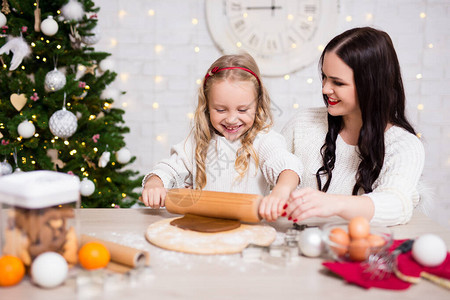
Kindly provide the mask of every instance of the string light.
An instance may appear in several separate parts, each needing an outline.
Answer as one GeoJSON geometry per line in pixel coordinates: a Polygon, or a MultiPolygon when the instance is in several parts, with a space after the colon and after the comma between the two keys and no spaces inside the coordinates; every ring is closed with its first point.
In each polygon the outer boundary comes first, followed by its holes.
{"type": "Polygon", "coordinates": [[[318,45],[318,47],[317,48],[319,52],[323,52],[323,51],[325,47],[324,45],[318,45]]]}
{"type": "Polygon", "coordinates": [[[121,72],[120,77],[123,82],[127,82],[129,78],[129,73],[122,73],[121,72]]]}
{"type": "Polygon", "coordinates": [[[200,52],[200,49],[197,45],[194,49],[194,50],[196,53],[200,52]]]}
{"type": "Polygon", "coordinates": [[[201,84],[202,80],[200,79],[196,79],[196,84],[199,85],[201,84]]]}
{"type": "Polygon", "coordinates": [[[298,103],[294,103],[293,106],[294,109],[298,109],[299,108],[299,104],[298,103]]]}
{"type": "Polygon", "coordinates": [[[198,20],[197,18],[192,18],[192,23],[193,25],[197,25],[199,21],[198,20]]]}
{"type": "Polygon", "coordinates": [[[426,18],[426,13],[422,12],[420,14],[420,18],[422,19],[426,18]]]}
{"type": "Polygon", "coordinates": [[[127,14],[128,13],[124,10],[119,10],[118,14],[121,19],[125,17],[127,14]]]}
{"type": "Polygon", "coordinates": [[[162,76],[156,75],[154,78],[155,83],[157,83],[157,84],[162,82],[163,78],[162,76]]]}
{"type": "Polygon", "coordinates": [[[295,17],[291,14],[288,14],[287,17],[288,20],[292,21],[294,18],[295,17]]]}
{"type": "Polygon", "coordinates": [[[111,38],[110,41],[110,46],[112,47],[116,47],[118,43],[117,39],[113,38],[111,38]]]}
{"type": "Polygon", "coordinates": [[[291,79],[290,78],[290,75],[286,74],[285,76],[284,74],[284,79],[287,80],[291,79]]]}
{"type": "Polygon", "coordinates": [[[194,117],[194,113],[190,112],[191,113],[187,113],[187,115],[188,119],[192,120],[194,117]]]}
{"type": "Polygon", "coordinates": [[[153,102],[152,107],[152,108],[156,110],[157,109],[159,108],[159,103],[155,102],[153,102]]]}
{"type": "Polygon", "coordinates": [[[422,104],[418,104],[417,107],[418,110],[421,111],[424,109],[424,105],[422,104]]]}
{"type": "Polygon", "coordinates": [[[348,22],[351,22],[352,20],[352,16],[348,16],[344,19],[348,22]]]}
{"type": "Polygon", "coordinates": [[[160,54],[164,49],[164,47],[162,45],[158,44],[154,46],[154,50],[156,54],[160,54]]]}
{"type": "Polygon", "coordinates": [[[373,14],[371,13],[367,13],[366,15],[366,19],[367,21],[371,21],[373,18],[373,14]]]}
{"type": "Polygon", "coordinates": [[[416,79],[422,79],[422,73],[421,75],[420,73],[416,75],[416,79]]]}
{"type": "Polygon", "coordinates": [[[154,16],[155,15],[155,11],[153,9],[149,9],[151,10],[148,10],[148,15],[150,16],[154,16]]]}
{"type": "Polygon", "coordinates": [[[64,143],[67,147],[70,143],[68,142],[70,141],[65,140],[64,143]]]}
{"type": "Polygon", "coordinates": [[[305,81],[309,84],[312,84],[313,82],[313,78],[309,78],[305,81]]]}
{"type": "Polygon", "coordinates": [[[238,48],[242,47],[242,43],[241,42],[237,42],[236,45],[238,48]]]}

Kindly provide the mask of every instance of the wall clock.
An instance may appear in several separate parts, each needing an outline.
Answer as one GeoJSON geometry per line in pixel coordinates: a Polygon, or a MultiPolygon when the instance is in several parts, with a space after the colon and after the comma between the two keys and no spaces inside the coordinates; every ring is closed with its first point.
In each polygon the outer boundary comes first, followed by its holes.
{"type": "Polygon", "coordinates": [[[245,51],[251,54],[257,62],[263,75],[270,76],[282,76],[297,71],[317,61],[323,47],[336,33],[339,10],[339,0],[207,0],[205,5],[206,19],[211,36],[223,53],[227,54],[245,51]]]}

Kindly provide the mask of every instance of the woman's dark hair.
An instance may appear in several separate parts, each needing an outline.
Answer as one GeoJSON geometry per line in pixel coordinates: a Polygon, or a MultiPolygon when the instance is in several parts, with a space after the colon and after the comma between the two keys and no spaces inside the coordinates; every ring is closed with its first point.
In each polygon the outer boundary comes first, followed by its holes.
{"type": "MultiPolygon", "coordinates": [[[[374,181],[378,178],[383,164],[385,153],[384,133],[389,122],[414,134],[415,132],[405,115],[405,96],[399,63],[391,38],[385,32],[368,27],[349,29],[332,39],[324,49],[319,62],[321,73],[326,52],[333,52],[349,66],[353,71],[354,78],[358,100],[362,116],[362,126],[358,140],[359,155],[361,159],[356,176],[356,182],[351,194],[356,195],[361,188],[366,193],[371,192],[374,181]]],[[[319,189],[326,192],[330,185],[336,157],[336,139],[343,125],[342,117],[328,114],[328,132],[321,150],[323,165],[316,173],[317,180],[319,189]],[[320,175],[327,175],[327,180],[322,188],[320,175]]],[[[327,96],[322,95],[327,106],[327,96]]]]}

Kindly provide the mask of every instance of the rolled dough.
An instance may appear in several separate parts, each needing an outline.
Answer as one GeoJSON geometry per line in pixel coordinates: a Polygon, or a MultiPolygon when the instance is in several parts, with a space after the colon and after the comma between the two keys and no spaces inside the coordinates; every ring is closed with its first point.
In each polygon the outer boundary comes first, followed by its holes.
{"type": "Polygon", "coordinates": [[[170,222],[171,225],[187,230],[191,230],[201,232],[207,232],[211,233],[220,232],[231,230],[240,227],[241,222],[237,220],[223,219],[200,216],[189,214],[185,214],[182,218],[178,218],[170,222]]]}
{"type": "Polygon", "coordinates": [[[167,218],[149,225],[146,232],[146,239],[151,243],[159,247],[170,250],[187,253],[198,254],[226,254],[239,253],[250,244],[262,246],[269,246],[275,240],[276,232],[273,227],[266,225],[253,225],[243,224],[238,228],[227,231],[215,233],[208,233],[185,230],[169,224],[170,222],[178,218],[167,218]]]}

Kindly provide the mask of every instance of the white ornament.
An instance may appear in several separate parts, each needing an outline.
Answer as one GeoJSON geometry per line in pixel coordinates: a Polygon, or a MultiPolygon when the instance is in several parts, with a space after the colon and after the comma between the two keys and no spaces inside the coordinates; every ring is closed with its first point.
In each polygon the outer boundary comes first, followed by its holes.
{"type": "Polygon", "coordinates": [[[49,127],[52,134],[61,138],[66,139],[73,135],[77,128],[77,119],[75,115],[71,112],[64,108],[55,112],[51,117],[49,121],[49,127]]]}
{"type": "Polygon", "coordinates": [[[0,176],[5,175],[11,174],[13,170],[11,165],[5,159],[4,161],[0,163],[0,176]]]}
{"type": "Polygon", "coordinates": [[[102,168],[106,167],[106,166],[110,160],[110,152],[106,151],[105,152],[104,151],[99,159],[98,166],[102,168]]]}
{"type": "Polygon", "coordinates": [[[116,100],[119,98],[120,92],[116,89],[107,87],[102,93],[101,92],[100,99],[104,100],[107,99],[111,99],[116,100]]]}
{"type": "Polygon", "coordinates": [[[34,124],[30,122],[27,119],[19,124],[17,129],[19,134],[20,135],[24,138],[27,139],[32,137],[35,133],[35,128],[34,124]]]}
{"type": "Polygon", "coordinates": [[[56,34],[58,30],[58,24],[53,18],[53,16],[49,16],[44,20],[42,21],[40,26],[41,30],[44,34],[48,36],[52,36],[56,34]]]}
{"type": "Polygon", "coordinates": [[[77,1],[73,0],[71,0],[61,8],[61,12],[64,17],[68,20],[72,20],[79,21],[83,19],[84,14],[84,10],[82,4],[77,1]]]}
{"type": "Polygon", "coordinates": [[[90,180],[86,178],[85,178],[81,181],[80,186],[80,191],[81,195],[87,197],[93,194],[95,190],[95,184],[90,180]]]}
{"type": "Polygon", "coordinates": [[[101,38],[101,36],[100,31],[98,27],[94,27],[89,33],[93,35],[90,35],[82,36],[81,39],[82,42],[88,45],[93,45],[97,43],[98,43],[101,38]]]}
{"type": "Polygon", "coordinates": [[[0,11],[0,27],[2,27],[6,25],[7,21],[7,20],[6,16],[2,13],[0,11]]]}
{"type": "Polygon", "coordinates": [[[114,60],[108,58],[103,60],[99,63],[100,70],[101,69],[103,72],[108,71],[113,71],[114,65],[114,60]]]}
{"type": "Polygon", "coordinates": [[[127,148],[123,148],[116,152],[116,159],[118,163],[124,164],[128,163],[131,159],[131,153],[127,148]]]}
{"type": "Polygon", "coordinates": [[[65,86],[66,82],[66,78],[64,74],[60,71],[55,68],[55,69],[47,73],[45,77],[45,88],[49,91],[57,91],[61,89],[65,86]]]}
{"type": "Polygon", "coordinates": [[[434,234],[425,234],[418,237],[414,242],[412,248],[412,256],[417,262],[423,266],[428,267],[437,267],[443,263],[447,256],[447,248],[445,242],[438,235],[434,234]]]}
{"type": "Polygon", "coordinates": [[[56,287],[60,285],[66,280],[68,273],[68,266],[67,262],[62,255],[55,252],[44,252],[34,259],[31,268],[31,275],[33,282],[42,287],[47,288],[52,288],[56,287]]]}
{"type": "Polygon", "coordinates": [[[322,233],[319,228],[307,228],[300,234],[298,244],[299,248],[303,255],[310,257],[317,257],[321,255],[323,250],[322,233]]]}
{"type": "Polygon", "coordinates": [[[9,54],[10,50],[13,54],[13,58],[12,56],[11,64],[9,70],[12,71],[16,69],[22,62],[25,57],[29,56],[32,52],[30,46],[28,45],[23,37],[9,37],[7,43],[3,45],[0,49],[0,55],[4,53],[9,54]]]}

